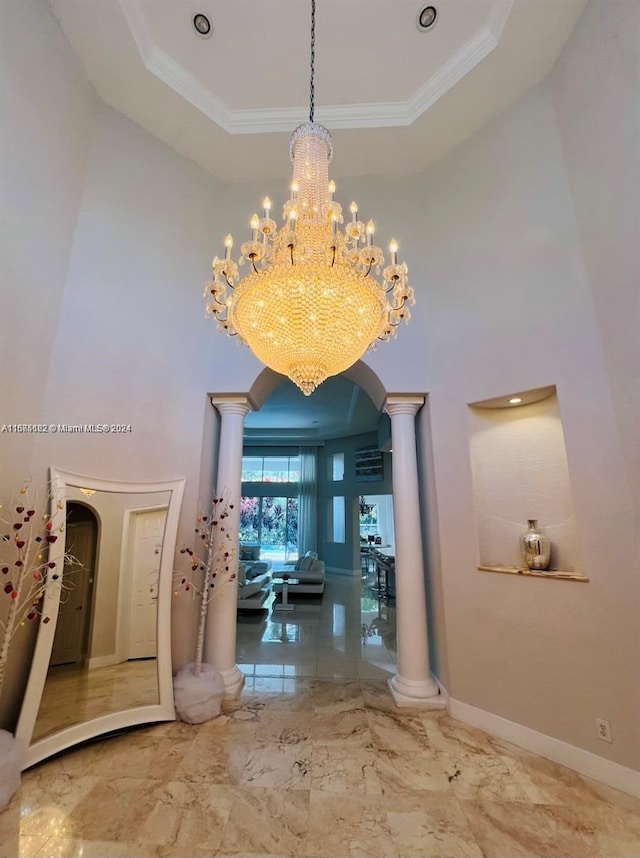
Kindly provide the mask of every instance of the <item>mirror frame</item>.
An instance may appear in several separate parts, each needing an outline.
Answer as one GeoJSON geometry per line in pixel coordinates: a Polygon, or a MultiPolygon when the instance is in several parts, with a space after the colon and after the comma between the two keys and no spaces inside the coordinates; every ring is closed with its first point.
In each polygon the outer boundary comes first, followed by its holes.
{"type": "MultiPolygon", "coordinates": [[[[70,726],[32,743],[32,737],[45,685],[56,628],[62,583],[48,578],[43,598],[43,610],[52,620],[47,624],[40,622],[24,698],[15,735],[27,748],[23,770],[54,754],[77,744],[107,733],[135,725],[160,721],[175,720],[171,655],[171,601],[174,557],[179,518],[186,480],[180,479],[156,482],[128,482],[107,480],[76,474],[52,467],[50,471],[52,519],[66,523],[67,499],[67,488],[84,488],[111,493],[144,494],[170,491],[159,574],[157,626],[157,656],[159,703],[121,710],[70,726]]],[[[50,545],[49,558],[62,568],[65,549],[65,538],[50,545]]]]}

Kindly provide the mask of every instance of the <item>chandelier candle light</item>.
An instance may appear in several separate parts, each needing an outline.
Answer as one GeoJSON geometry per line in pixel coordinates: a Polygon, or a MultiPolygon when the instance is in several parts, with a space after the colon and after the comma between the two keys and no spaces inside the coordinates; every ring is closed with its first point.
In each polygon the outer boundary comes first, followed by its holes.
{"type": "Polygon", "coordinates": [[[289,149],[294,171],[290,197],[284,205],[282,228],[271,218],[271,199],[263,200],[263,217],[254,214],[250,219],[251,239],[241,244],[239,262],[232,260],[233,237],[225,237],[225,258],[213,257],[213,279],[205,285],[206,310],[230,336],[238,336],[263,363],[289,378],[308,396],[328,377],[339,374],[355,363],[378,340],[389,340],[402,320],[410,320],[408,305],[414,305],[414,290],[409,286],[407,264],[398,262],[398,245],[394,238],[389,245],[390,259],[386,268],[383,251],[374,243],[375,227],[373,220],[360,221],[357,203],[350,203],[351,218],[341,230],[344,219],[341,205],[334,199],[336,184],[328,178],[333,150],[330,132],[314,121],[315,0],[311,2],[311,67],[309,119],[291,134],[289,149]],[[249,272],[240,280],[238,265],[249,264],[249,272]],[[382,273],[382,281],[372,275],[382,273]]]}

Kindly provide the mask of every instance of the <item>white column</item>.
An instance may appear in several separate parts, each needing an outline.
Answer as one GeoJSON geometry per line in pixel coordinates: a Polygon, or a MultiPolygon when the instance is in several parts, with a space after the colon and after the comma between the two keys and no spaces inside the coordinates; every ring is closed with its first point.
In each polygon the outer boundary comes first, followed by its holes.
{"type": "Polygon", "coordinates": [[[387,397],[384,407],[391,419],[393,462],[393,487],[395,542],[396,608],[398,668],[389,685],[393,698],[398,706],[423,706],[429,708],[445,708],[445,703],[430,672],[424,571],[417,467],[415,415],[424,403],[424,397],[394,395],[387,397]]]}
{"type": "MultiPolygon", "coordinates": [[[[239,543],[240,505],[241,500],[244,417],[252,408],[248,398],[238,395],[214,397],[211,401],[221,415],[216,492],[218,496],[225,494],[228,498],[230,507],[227,522],[231,545],[235,550],[239,543]]],[[[205,631],[204,662],[214,665],[223,675],[226,698],[234,698],[239,695],[244,684],[244,676],[236,665],[237,583],[238,552],[231,557],[229,573],[235,578],[226,584],[209,605],[205,631]]]]}

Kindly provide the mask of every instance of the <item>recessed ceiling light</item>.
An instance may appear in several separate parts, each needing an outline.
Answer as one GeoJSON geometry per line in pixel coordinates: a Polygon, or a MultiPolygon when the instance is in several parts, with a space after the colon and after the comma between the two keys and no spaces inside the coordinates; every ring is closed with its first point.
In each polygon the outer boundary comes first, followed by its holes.
{"type": "Polygon", "coordinates": [[[424,32],[433,28],[436,22],[438,14],[436,7],[432,5],[429,5],[422,8],[419,12],[417,18],[417,27],[420,32],[424,32]]]}
{"type": "Polygon", "coordinates": [[[522,403],[522,398],[518,397],[513,397],[508,400],[510,404],[514,404],[513,405],[522,403]]]}
{"type": "Polygon", "coordinates": [[[196,13],[193,18],[193,25],[197,35],[203,38],[209,38],[212,33],[212,26],[208,17],[202,13],[196,13]]]}

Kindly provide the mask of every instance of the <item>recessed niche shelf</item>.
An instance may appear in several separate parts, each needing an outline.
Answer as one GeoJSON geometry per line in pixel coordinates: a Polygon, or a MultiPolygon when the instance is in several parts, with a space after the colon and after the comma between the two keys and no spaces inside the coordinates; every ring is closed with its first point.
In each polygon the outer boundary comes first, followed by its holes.
{"type": "Polygon", "coordinates": [[[579,543],[560,408],[555,387],[551,386],[506,394],[492,399],[473,402],[468,409],[471,465],[475,514],[478,531],[478,565],[482,570],[584,581],[583,562],[579,543]],[[551,540],[551,571],[534,573],[523,565],[520,540],[530,519],[537,519],[540,530],[551,540]]]}
{"type": "Polygon", "coordinates": [[[478,570],[483,571],[512,574],[531,577],[561,580],[570,580],[585,583],[591,580],[587,577],[557,570],[537,571],[522,567],[479,565],[478,570]]]}

